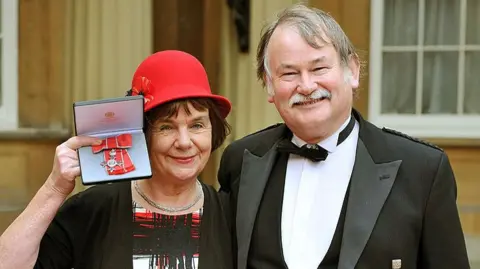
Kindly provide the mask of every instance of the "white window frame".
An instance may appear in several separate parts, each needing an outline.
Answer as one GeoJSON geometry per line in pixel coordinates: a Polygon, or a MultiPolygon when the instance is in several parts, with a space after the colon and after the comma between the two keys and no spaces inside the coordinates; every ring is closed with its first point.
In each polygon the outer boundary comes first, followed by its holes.
{"type": "MultiPolygon", "coordinates": [[[[463,139],[476,138],[480,138],[480,116],[472,115],[444,115],[440,114],[436,115],[413,115],[381,114],[382,74],[382,69],[383,51],[395,51],[396,47],[390,47],[386,49],[383,46],[383,24],[384,0],[371,0],[371,7],[370,35],[369,92],[369,120],[375,124],[382,127],[392,128],[410,135],[418,137],[431,138],[458,138],[463,139]]],[[[457,107],[463,107],[464,95],[464,67],[465,57],[460,57],[459,62],[459,80],[458,99],[457,107]]],[[[466,32],[466,0],[459,0],[461,12],[460,18],[461,40],[465,42],[464,36],[466,32]]],[[[426,46],[416,45],[411,47],[411,51],[420,51],[417,64],[423,66],[423,50],[426,46]]],[[[419,0],[419,23],[423,23],[424,19],[425,0],[419,0]]],[[[442,46],[442,51],[449,48],[454,51],[465,50],[465,44],[458,44],[461,46],[442,46]]],[[[416,94],[417,100],[421,100],[422,96],[421,87],[421,81],[417,80],[417,87],[416,94]]],[[[423,40],[423,27],[419,27],[418,36],[419,40],[423,40]]],[[[422,76],[423,68],[417,68],[417,78],[422,76]]],[[[417,111],[421,111],[421,101],[417,101],[417,111]]],[[[398,51],[408,51],[409,48],[402,46],[398,51]]]]}
{"type": "Polygon", "coordinates": [[[5,130],[13,130],[18,128],[18,0],[1,0],[1,18],[2,22],[0,35],[2,47],[1,52],[1,67],[2,77],[1,86],[2,102],[0,105],[0,131],[5,130]]]}

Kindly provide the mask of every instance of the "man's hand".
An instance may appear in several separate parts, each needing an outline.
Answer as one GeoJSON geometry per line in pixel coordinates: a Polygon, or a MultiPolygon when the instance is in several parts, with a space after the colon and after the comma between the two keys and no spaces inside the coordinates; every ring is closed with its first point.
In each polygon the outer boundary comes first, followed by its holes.
{"type": "Polygon", "coordinates": [[[65,197],[69,195],[74,190],[75,184],[75,178],[81,175],[78,157],[76,150],[82,147],[86,146],[99,145],[103,141],[94,137],[79,136],[71,137],[71,138],[56,148],[52,172],[45,183],[45,187],[65,197]]]}

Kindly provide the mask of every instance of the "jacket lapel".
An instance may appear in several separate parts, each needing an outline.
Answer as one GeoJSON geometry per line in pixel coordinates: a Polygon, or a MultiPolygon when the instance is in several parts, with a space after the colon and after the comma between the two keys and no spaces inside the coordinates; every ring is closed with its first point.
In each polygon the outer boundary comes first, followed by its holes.
{"type": "Polygon", "coordinates": [[[398,170],[402,161],[398,160],[379,163],[375,163],[362,139],[358,139],[357,152],[351,179],[351,187],[346,214],[343,236],[338,269],[350,269],[355,267],[362,252],[365,247],[374,227],[377,219],[395,180],[398,170]]]}
{"type": "Polygon", "coordinates": [[[246,268],[247,258],[250,245],[251,237],[259,205],[263,195],[264,190],[277,155],[276,144],[274,144],[264,155],[260,157],[253,154],[247,150],[244,151],[238,197],[236,222],[237,228],[238,252],[238,268],[241,269],[246,268]]]}

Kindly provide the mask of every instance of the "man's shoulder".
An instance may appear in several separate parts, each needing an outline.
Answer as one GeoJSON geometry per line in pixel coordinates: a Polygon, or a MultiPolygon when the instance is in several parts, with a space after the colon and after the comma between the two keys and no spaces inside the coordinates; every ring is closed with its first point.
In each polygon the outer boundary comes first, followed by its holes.
{"type": "Polygon", "coordinates": [[[422,152],[431,152],[435,154],[444,154],[443,149],[429,142],[390,128],[379,126],[368,120],[364,119],[358,111],[354,110],[354,113],[361,126],[360,135],[364,137],[368,145],[374,148],[381,147],[381,151],[388,150],[393,150],[397,152],[406,151],[406,153],[422,152]]]}
{"type": "Polygon", "coordinates": [[[223,189],[231,189],[230,185],[232,180],[236,179],[241,172],[242,162],[245,151],[248,151],[255,155],[260,156],[269,150],[282,135],[285,130],[285,125],[281,123],[278,123],[252,133],[232,142],[224,149],[221,160],[219,170],[219,182],[223,189]]]}
{"type": "Polygon", "coordinates": [[[269,126],[253,133],[247,135],[241,138],[231,142],[227,147],[230,150],[236,151],[237,150],[251,149],[258,146],[259,144],[263,145],[266,143],[272,143],[273,145],[275,139],[281,136],[281,134],[285,125],[282,123],[278,123],[269,126]]]}
{"type": "Polygon", "coordinates": [[[384,127],[380,129],[385,134],[386,138],[392,142],[399,147],[409,150],[431,151],[443,154],[444,150],[438,146],[434,144],[416,137],[411,136],[402,132],[388,128],[384,127]]]}

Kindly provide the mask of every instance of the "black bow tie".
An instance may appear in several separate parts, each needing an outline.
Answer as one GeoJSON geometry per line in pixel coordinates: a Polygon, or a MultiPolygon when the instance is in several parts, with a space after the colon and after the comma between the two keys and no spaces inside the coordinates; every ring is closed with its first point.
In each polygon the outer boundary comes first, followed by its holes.
{"type": "Polygon", "coordinates": [[[311,145],[310,144],[306,144],[301,147],[299,147],[287,139],[283,139],[277,146],[277,151],[287,153],[298,155],[309,159],[314,162],[324,161],[328,156],[328,151],[325,149],[315,144],[311,145]]]}
{"type": "MultiPolygon", "coordinates": [[[[298,155],[302,157],[307,158],[313,162],[325,161],[328,156],[328,151],[322,147],[316,144],[306,144],[301,147],[299,147],[292,142],[291,143],[291,139],[286,138],[278,143],[277,150],[280,152],[288,153],[298,155]]],[[[353,129],[355,124],[355,119],[353,115],[352,115],[350,120],[346,127],[340,132],[337,143],[337,146],[343,142],[349,136],[353,129]]]]}

